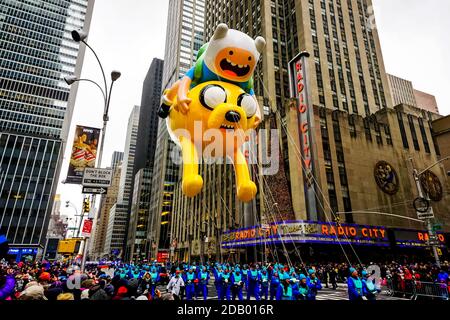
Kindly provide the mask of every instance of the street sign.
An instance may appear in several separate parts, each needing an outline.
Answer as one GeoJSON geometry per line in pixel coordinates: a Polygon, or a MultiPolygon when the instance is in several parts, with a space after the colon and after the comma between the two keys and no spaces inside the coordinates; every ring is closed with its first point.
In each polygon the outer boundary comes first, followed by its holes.
{"type": "Polygon", "coordinates": [[[418,219],[424,220],[428,219],[432,219],[434,218],[434,214],[433,212],[429,212],[423,213],[417,212],[417,215],[418,219]]]}
{"type": "Polygon", "coordinates": [[[83,187],[82,192],[84,194],[106,194],[107,192],[107,188],[99,187],[101,188],[89,187],[83,187]]]}
{"type": "Polygon", "coordinates": [[[83,187],[94,187],[99,188],[104,187],[102,188],[107,188],[111,186],[113,171],[112,169],[90,168],[85,168],[84,171],[82,183],[83,187]]]}
{"type": "Polygon", "coordinates": [[[430,207],[430,202],[426,199],[419,197],[415,199],[413,203],[413,206],[417,212],[422,213],[427,213],[430,207]]]}

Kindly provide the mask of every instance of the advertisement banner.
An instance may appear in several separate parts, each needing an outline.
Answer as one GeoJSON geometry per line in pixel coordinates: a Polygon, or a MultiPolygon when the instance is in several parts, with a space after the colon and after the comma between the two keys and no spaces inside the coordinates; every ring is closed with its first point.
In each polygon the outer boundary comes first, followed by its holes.
{"type": "Polygon", "coordinates": [[[89,219],[86,219],[83,224],[82,232],[82,236],[87,237],[89,237],[91,234],[93,224],[93,220],[89,219]]]}
{"type": "Polygon", "coordinates": [[[72,184],[82,184],[83,173],[85,168],[94,168],[96,161],[97,151],[100,133],[101,129],[83,126],[76,126],[76,130],[74,138],[66,182],[72,184]]]}

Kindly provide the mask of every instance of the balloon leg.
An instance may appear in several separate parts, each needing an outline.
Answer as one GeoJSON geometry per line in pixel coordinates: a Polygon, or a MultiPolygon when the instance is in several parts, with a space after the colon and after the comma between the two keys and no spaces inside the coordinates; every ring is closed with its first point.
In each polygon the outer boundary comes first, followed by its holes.
{"type": "Polygon", "coordinates": [[[184,194],[189,197],[193,197],[197,195],[201,190],[203,185],[203,181],[202,177],[198,173],[198,168],[199,160],[197,151],[195,146],[191,140],[184,137],[180,137],[180,142],[182,150],[183,164],[182,185],[182,189],[184,194]]]}
{"type": "Polygon", "coordinates": [[[248,202],[252,200],[255,196],[257,192],[257,188],[254,182],[250,178],[248,166],[245,157],[240,150],[236,150],[234,156],[234,164],[235,172],[237,183],[237,195],[240,200],[244,202],[248,202]]]}

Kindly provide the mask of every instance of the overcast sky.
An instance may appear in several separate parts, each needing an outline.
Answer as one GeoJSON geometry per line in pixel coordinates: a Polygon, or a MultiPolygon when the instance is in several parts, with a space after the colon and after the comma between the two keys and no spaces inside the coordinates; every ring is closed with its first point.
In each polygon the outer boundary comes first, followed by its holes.
{"type": "MultiPolygon", "coordinates": [[[[124,151],[125,136],[128,119],[132,106],[140,104],[141,99],[142,83],[153,58],[164,58],[164,52],[168,0],[96,0],[88,41],[98,54],[107,73],[114,69],[122,71],[122,77],[116,82],[113,92],[110,109],[110,121],[107,129],[103,159],[103,167],[109,165],[112,151],[124,151]]],[[[380,38],[386,70],[395,75],[412,81],[416,89],[436,95],[441,114],[446,115],[450,113],[450,62],[447,56],[450,51],[450,20],[447,16],[450,12],[450,0],[373,0],[377,26],[380,38]]],[[[81,83],[79,89],[69,138],[72,142],[74,127],[78,124],[101,128],[103,104],[101,93],[93,86],[88,83],[81,83]]],[[[57,192],[61,194],[61,201],[70,200],[80,211],[82,201],[81,186],[73,185],[64,185],[60,183],[57,192]]],[[[87,50],[81,77],[102,82],[100,71],[92,54],[87,50]]],[[[66,150],[60,181],[66,177],[71,145],[66,150]]],[[[62,213],[72,215],[75,210],[63,206],[62,213]]]]}

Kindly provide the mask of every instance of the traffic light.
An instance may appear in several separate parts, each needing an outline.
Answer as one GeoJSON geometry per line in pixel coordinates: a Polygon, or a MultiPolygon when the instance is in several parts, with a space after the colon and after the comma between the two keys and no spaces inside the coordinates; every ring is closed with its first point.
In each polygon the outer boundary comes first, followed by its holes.
{"type": "Polygon", "coordinates": [[[85,198],[83,202],[83,213],[89,213],[90,211],[90,202],[89,198],[85,198]]]}

